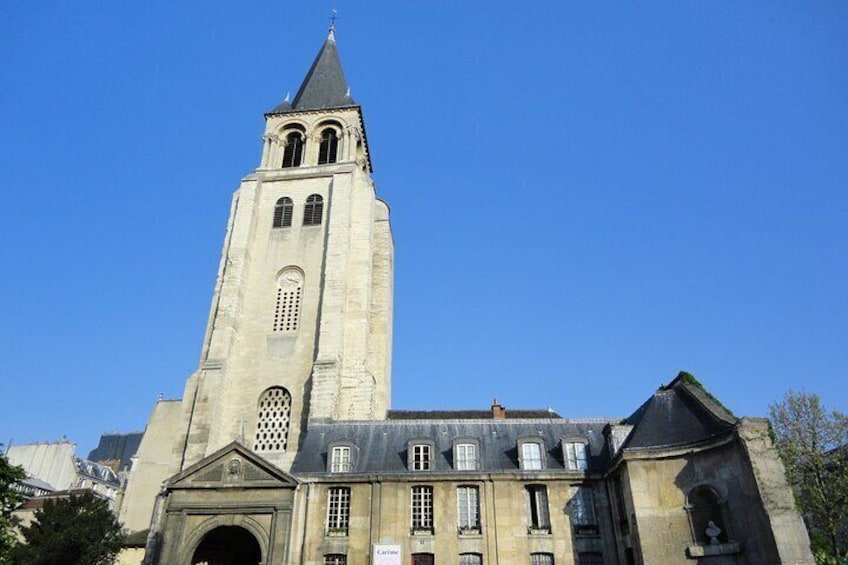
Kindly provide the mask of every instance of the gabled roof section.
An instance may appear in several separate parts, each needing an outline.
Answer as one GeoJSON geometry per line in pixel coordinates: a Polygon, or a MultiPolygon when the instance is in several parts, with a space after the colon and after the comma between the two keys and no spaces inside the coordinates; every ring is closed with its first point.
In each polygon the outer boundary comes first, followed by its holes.
{"type": "Polygon", "coordinates": [[[357,105],[349,94],[350,90],[344,75],[336,46],[334,31],[331,29],[327,38],[308,72],[293,101],[289,103],[288,99],[269,112],[269,114],[281,114],[302,111],[349,107],[357,105]]]}
{"type": "Polygon", "coordinates": [[[165,486],[170,489],[240,487],[266,488],[295,487],[298,483],[293,477],[254,453],[238,442],[233,442],[165,481],[165,486]]]}
{"type": "Polygon", "coordinates": [[[682,372],[671,382],[659,388],[649,399],[626,420],[627,424],[635,426],[624,447],[625,450],[641,450],[664,449],[691,445],[718,438],[727,434],[734,429],[737,419],[704,389],[702,385],[690,374],[682,372]]]}

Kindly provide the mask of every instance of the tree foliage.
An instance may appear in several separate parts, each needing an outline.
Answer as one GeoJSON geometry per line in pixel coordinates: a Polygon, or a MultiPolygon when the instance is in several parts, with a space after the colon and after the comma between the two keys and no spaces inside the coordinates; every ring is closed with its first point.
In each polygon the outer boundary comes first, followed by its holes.
{"type": "Polygon", "coordinates": [[[809,531],[814,552],[819,563],[842,562],[848,555],[848,416],[837,411],[827,412],[822,405],[818,395],[791,391],[786,393],[783,399],[770,407],[770,415],[779,451],[787,471],[787,476],[795,491],[797,502],[809,531]]]}
{"type": "Polygon", "coordinates": [[[33,523],[22,531],[26,545],[19,545],[14,552],[14,563],[22,565],[107,565],[113,563],[123,544],[124,535],[117,519],[108,506],[107,502],[87,492],[64,499],[47,500],[42,508],[36,511],[33,523]]]}
{"type": "Polygon", "coordinates": [[[18,466],[12,466],[4,455],[0,452],[0,565],[5,565],[10,562],[9,554],[16,543],[14,532],[15,523],[11,514],[22,500],[22,496],[11,487],[14,483],[26,477],[24,470],[18,466]]]}

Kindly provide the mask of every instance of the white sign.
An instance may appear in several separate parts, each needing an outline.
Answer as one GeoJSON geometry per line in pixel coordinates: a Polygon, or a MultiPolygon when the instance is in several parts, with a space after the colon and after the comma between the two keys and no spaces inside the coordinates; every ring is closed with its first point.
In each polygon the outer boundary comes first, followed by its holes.
{"type": "Polygon", "coordinates": [[[372,565],[401,565],[401,545],[374,545],[372,555],[372,565]]]}

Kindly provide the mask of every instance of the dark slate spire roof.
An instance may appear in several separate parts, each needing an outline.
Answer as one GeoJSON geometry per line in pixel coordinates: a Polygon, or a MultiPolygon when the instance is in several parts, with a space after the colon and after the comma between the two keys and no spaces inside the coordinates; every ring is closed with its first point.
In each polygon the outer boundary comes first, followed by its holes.
{"type": "Polygon", "coordinates": [[[334,31],[332,27],[327,38],[307,74],[294,99],[290,104],[287,99],[271,111],[270,114],[277,114],[313,110],[348,107],[357,105],[349,94],[349,88],[344,75],[336,46],[334,31]]]}
{"type": "Polygon", "coordinates": [[[734,429],[736,418],[709,395],[692,375],[681,372],[672,382],[661,388],[627,419],[626,423],[635,426],[624,448],[638,450],[660,449],[694,444],[726,435],[734,429]]]}

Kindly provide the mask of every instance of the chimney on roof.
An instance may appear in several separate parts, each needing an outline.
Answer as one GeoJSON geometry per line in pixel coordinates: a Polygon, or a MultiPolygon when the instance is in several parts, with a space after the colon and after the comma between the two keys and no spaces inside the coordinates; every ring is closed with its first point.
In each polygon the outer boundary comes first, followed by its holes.
{"type": "Polygon", "coordinates": [[[497,399],[498,398],[494,398],[491,408],[492,414],[493,419],[498,420],[502,420],[506,418],[506,408],[500,405],[497,399]]]}

